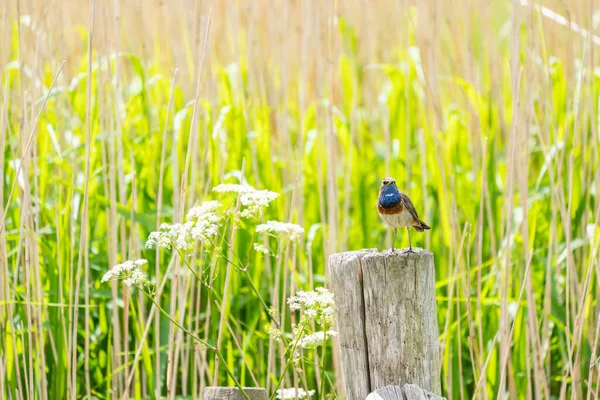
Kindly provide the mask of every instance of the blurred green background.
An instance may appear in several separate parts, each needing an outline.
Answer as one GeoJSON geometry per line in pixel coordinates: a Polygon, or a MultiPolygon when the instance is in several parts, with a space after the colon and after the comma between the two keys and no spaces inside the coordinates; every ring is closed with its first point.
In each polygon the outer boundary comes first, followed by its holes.
{"type": "MultiPolygon", "coordinates": [[[[597,398],[600,389],[598,228],[600,177],[598,151],[599,37],[595,36],[600,20],[594,0],[532,2],[459,0],[239,1],[97,1],[92,14],[89,2],[76,0],[8,0],[0,4],[0,122],[2,226],[0,233],[0,397],[8,399],[117,398],[197,398],[204,385],[232,385],[224,374],[213,380],[214,357],[177,332],[171,336],[168,319],[149,320],[150,303],[134,290],[99,284],[108,268],[126,259],[148,258],[151,277],[160,277],[174,260],[169,253],[144,249],[145,238],[161,222],[173,222],[199,201],[212,198],[211,187],[223,182],[238,182],[243,162],[245,178],[255,187],[280,193],[263,218],[302,224],[307,234],[298,246],[284,249],[275,257],[248,259],[250,274],[262,295],[281,313],[281,302],[296,290],[328,285],[326,259],[333,252],[391,245],[391,234],[380,223],[375,206],[381,178],[393,175],[432,230],[412,235],[413,244],[435,252],[443,391],[447,399],[482,398],[597,398]],[[45,104],[44,99],[63,61],[64,65],[45,104]],[[174,354],[173,369],[167,372],[167,352],[174,354]]],[[[243,385],[272,388],[281,371],[282,347],[271,342],[264,326],[269,321],[242,275],[233,276],[223,351],[243,385]]],[[[164,309],[174,308],[185,325],[204,337],[216,338],[220,312],[207,313],[207,296],[189,274],[181,274],[178,291],[167,285],[161,299],[164,309]]],[[[242,230],[235,240],[235,254],[247,254],[253,239],[242,230]]],[[[343,395],[338,358],[327,364],[327,374],[343,395]]],[[[320,376],[311,365],[306,377],[317,390],[320,376]]],[[[295,376],[290,371],[284,382],[293,388],[295,376]]],[[[409,244],[403,231],[396,246],[409,244]]],[[[214,287],[224,286],[222,274],[214,287]]]]}

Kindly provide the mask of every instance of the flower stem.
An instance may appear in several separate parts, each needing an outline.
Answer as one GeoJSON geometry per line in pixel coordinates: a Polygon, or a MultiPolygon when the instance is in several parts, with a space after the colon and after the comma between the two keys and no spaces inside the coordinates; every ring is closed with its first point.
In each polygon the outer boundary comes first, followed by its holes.
{"type": "Polygon", "coordinates": [[[270,400],[273,400],[277,393],[277,391],[281,384],[285,376],[285,374],[289,366],[292,362],[292,357],[293,359],[298,344],[304,333],[304,331],[306,327],[306,323],[303,323],[301,331],[300,329],[300,333],[293,344],[291,352],[289,357],[279,379],[275,388],[272,395],[271,394],[270,400]]]}
{"type": "Polygon", "coordinates": [[[246,276],[250,284],[250,286],[253,291],[265,309],[265,313],[266,312],[269,319],[275,324],[277,328],[280,328],[280,324],[277,318],[270,313],[270,310],[267,304],[259,292],[254,283],[251,277],[246,269],[242,269],[243,272],[246,276]]]}
{"type": "Polygon", "coordinates": [[[193,339],[202,345],[211,350],[215,353],[217,357],[221,362],[226,371],[227,375],[231,378],[242,395],[246,400],[250,400],[249,397],[229,367],[225,359],[220,350],[216,347],[208,343],[197,336],[181,325],[173,318],[158,304],[154,298],[144,291],[143,292],[154,304],[160,312],[164,315],[176,326],[193,339]]]}
{"type": "Polygon", "coordinates": [[[321,387],[319,391],[319,396],[320,394],[321,399],[325,399],[325,392],[324,394],[325,386],[325,363],[326,353],[327,337],[327,333],[326,324],[324,320],[323,322],[323,348],[321,358],[321,387]]]}
{"type": "Polygon", "coordinates": [[[278,329],[280,326],[279,320],[270,313],[269,307],[264,299],[258,290],[253,281],[247,270],[247,268],[243,267],[239,264],[237,264],[233,261],[228,258],[223,254],[221,255],[223,259],[244,273],[248,280],[251,288],[264,308],[267,315],[270,320],[275,324],[278,329]]]}
{"type": "Polygon", "coordinates": [[[203,282],[201,278],[192,267],[185,257],[185,255],[178,249],[176,249],[180,257],[180,258],[192,273],[200,283],[204,283],[203,282]]]}

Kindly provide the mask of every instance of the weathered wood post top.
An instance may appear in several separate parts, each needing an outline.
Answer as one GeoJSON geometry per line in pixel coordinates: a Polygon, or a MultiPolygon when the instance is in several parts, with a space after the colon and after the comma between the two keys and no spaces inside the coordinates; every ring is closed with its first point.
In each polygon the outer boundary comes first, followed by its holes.
{"type": "MultiPolygon", "coordinates": [[[[215,387],[205,387],[202,394],[202,400],[246,400],[238,388],[234,387],[215,387]]],[[[247,388],[249,387],[243,389],[251,400],[268,400],[268,396],[266,390],[263,388],[247,388]]]]}
{"type": "Polygon", "coordinates": [[[423,249],[413,248],[413,253],[405,253],[401,250],[379,252],[376,248],[335,254],[329,257],[329,269],[336,302],[337,320],[346,398],[350,400],[363,400],[372,392],[390,385],[400,386],[411,384],[436,395],[441,395],[439,341],[439,332],[436,307],[434,255],[423,249]]]}

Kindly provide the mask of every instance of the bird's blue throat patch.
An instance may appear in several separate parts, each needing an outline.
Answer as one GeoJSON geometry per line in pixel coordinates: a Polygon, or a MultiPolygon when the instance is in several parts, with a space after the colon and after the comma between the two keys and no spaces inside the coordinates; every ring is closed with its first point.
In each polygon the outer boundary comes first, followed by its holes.
{"type": "Polygon", "coordinates": [[[392,208],[396,206],[400,203],[401,199],[401,195],[398,189],[393,185],[388,185],[383,188],[380,194],[379,200],[379,204],[384,208],[389,209],[387,208],[392,208]]]}

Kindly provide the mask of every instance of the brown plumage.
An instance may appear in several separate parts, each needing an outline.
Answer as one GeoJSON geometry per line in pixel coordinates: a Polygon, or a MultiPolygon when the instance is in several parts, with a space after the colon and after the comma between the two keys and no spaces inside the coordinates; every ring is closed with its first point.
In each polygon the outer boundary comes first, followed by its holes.
{"type": "Polygon", "coordinates": [[[403,203],[406,208],[410,213],[414,219],[412,223],[412,227],[419,232],[423,232],[425,230],[430,230],[431,228],[423,221],[419,217],[414,206],[408,196],[403,194],[401,197],[401,203],[403,203]]]}

